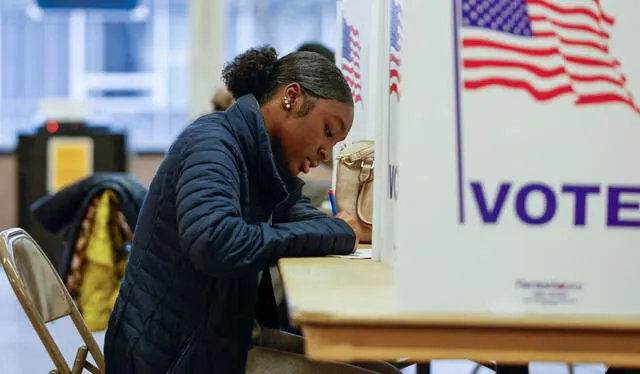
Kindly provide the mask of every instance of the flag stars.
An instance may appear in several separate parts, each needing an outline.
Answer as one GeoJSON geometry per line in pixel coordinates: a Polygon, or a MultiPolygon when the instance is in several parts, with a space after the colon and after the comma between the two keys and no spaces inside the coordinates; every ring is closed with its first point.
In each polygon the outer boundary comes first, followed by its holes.
{"type": "Polygon", "coordinates": [[[518,24],[518,27],[522,29],[525,29],[527,27],[528,21],[527,17],[523,17],[518,24]]]}

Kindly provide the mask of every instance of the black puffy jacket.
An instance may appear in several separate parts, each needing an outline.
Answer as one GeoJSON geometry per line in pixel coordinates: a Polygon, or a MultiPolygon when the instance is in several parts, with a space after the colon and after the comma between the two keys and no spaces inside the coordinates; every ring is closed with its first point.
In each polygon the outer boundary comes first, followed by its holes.
{"type": "Polygon", "coordinates": [[[247,353],[251,345],[251,335],[257,298],[258,274],[284,256],[317,256],[349,253],[354,246],[355,234],[344,221],[329,217],[318,211],[300,193],[302,182],[296,177],[283,179],[276,166],[258,103],[252,95],[246,95],[226,111],[203,116],[187,127],[171,147],[152,182],[141,212],[134,238],[131,255],[105,338],[107,373],[212,373],[229,374],[244,373],[247,353]]]}
{"type": "Polygon", "coordinates": [[[107,190],[112,190],[119,198],[118,208],[124,215],[131,229],[134,230],[147,189],[144,185],[131,175],[125,173],[109,172],[97,172],[64,188],[56,193],[43,196],[31,205],[30,209],[36,220],[48,231],[59,236],[62,240],[62,246],[54,257],[58,260],[55,266],[62,279],[66,279],[75,249],[77,239],[82,229],[82,223],[94,198],[107,190]]]}

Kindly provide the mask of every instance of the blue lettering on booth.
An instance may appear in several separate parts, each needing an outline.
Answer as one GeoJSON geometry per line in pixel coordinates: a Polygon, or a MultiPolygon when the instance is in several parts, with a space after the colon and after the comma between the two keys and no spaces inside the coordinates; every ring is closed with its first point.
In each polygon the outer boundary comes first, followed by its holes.
{"type": "Polygon", "coordinates": [[[488,195],[482,182],[472,181],[469,185],[481,219],[486,224],[496,224],[499,220],[510,193],[515,194],[514,210],[519,220],[525,225],[542,225],[550,223],[554,219],[559,204],[570,204],[573,208],[573,226],[585,226],[587,222],[589,197],[597,197],[603,189],[607,191],[606,204],[606,226],[613,227],[640,228],[640,186],[632,186],[612,185],[605,188],[594,184],[579,184],[565,183],[556,191],[548,185],[540,182],[533,182],[515,186],[513,182],[503,182],[499,184],[496,195],[488,195]],[[527,200],[535,195],[541,196],[543,200],[543,208],[540,214],[535,215],[527,210],[527,200]],[[631,218],[627,215],[636,212],[636,218],[631,218]],[[627,216],[622,215],[626,212],[627,216]]]}
{"type": "Polygon", "coordinates": [[[399,184],[399,172],[398,165],[389,164],[388,185],[388,198],[392,200],[398,200],[399,184]]]}

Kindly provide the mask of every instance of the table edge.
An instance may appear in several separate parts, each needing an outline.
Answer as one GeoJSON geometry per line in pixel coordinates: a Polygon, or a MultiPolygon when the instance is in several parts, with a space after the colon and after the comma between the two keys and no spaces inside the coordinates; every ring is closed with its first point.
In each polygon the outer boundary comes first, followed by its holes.
{"type": "Polygon", "coordinates": [[[584,330],[617,331],[640,331],[640,318],[592,317],[576,317],[552,315],[534,315],[508,316],[473,314],[432,314],[426,313],[414,314],[408,313],[388,315],[370,316],[346,315],[336,315],[328,313],[299,311],[290,309],[291,322],[296,326],[313,325],[321,325],[334,326],[338,325],[361,326],[377,325],[386,327],[393,326],[437,327],[460,328],[466,328],[471,327],[476,328],[523,329],[584,330]]]}

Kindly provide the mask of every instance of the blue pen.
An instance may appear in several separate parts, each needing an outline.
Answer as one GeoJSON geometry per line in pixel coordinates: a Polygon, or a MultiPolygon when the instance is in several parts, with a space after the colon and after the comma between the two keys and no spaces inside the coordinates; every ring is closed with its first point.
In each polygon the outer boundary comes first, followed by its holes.
{"type": "Polygon", "coordinates": [[[328,192],[332,210],[332,212],[334,216],[338,214],[338,212],[335,198],[335,194],[333,190],[331,188],[328,192]]]}

